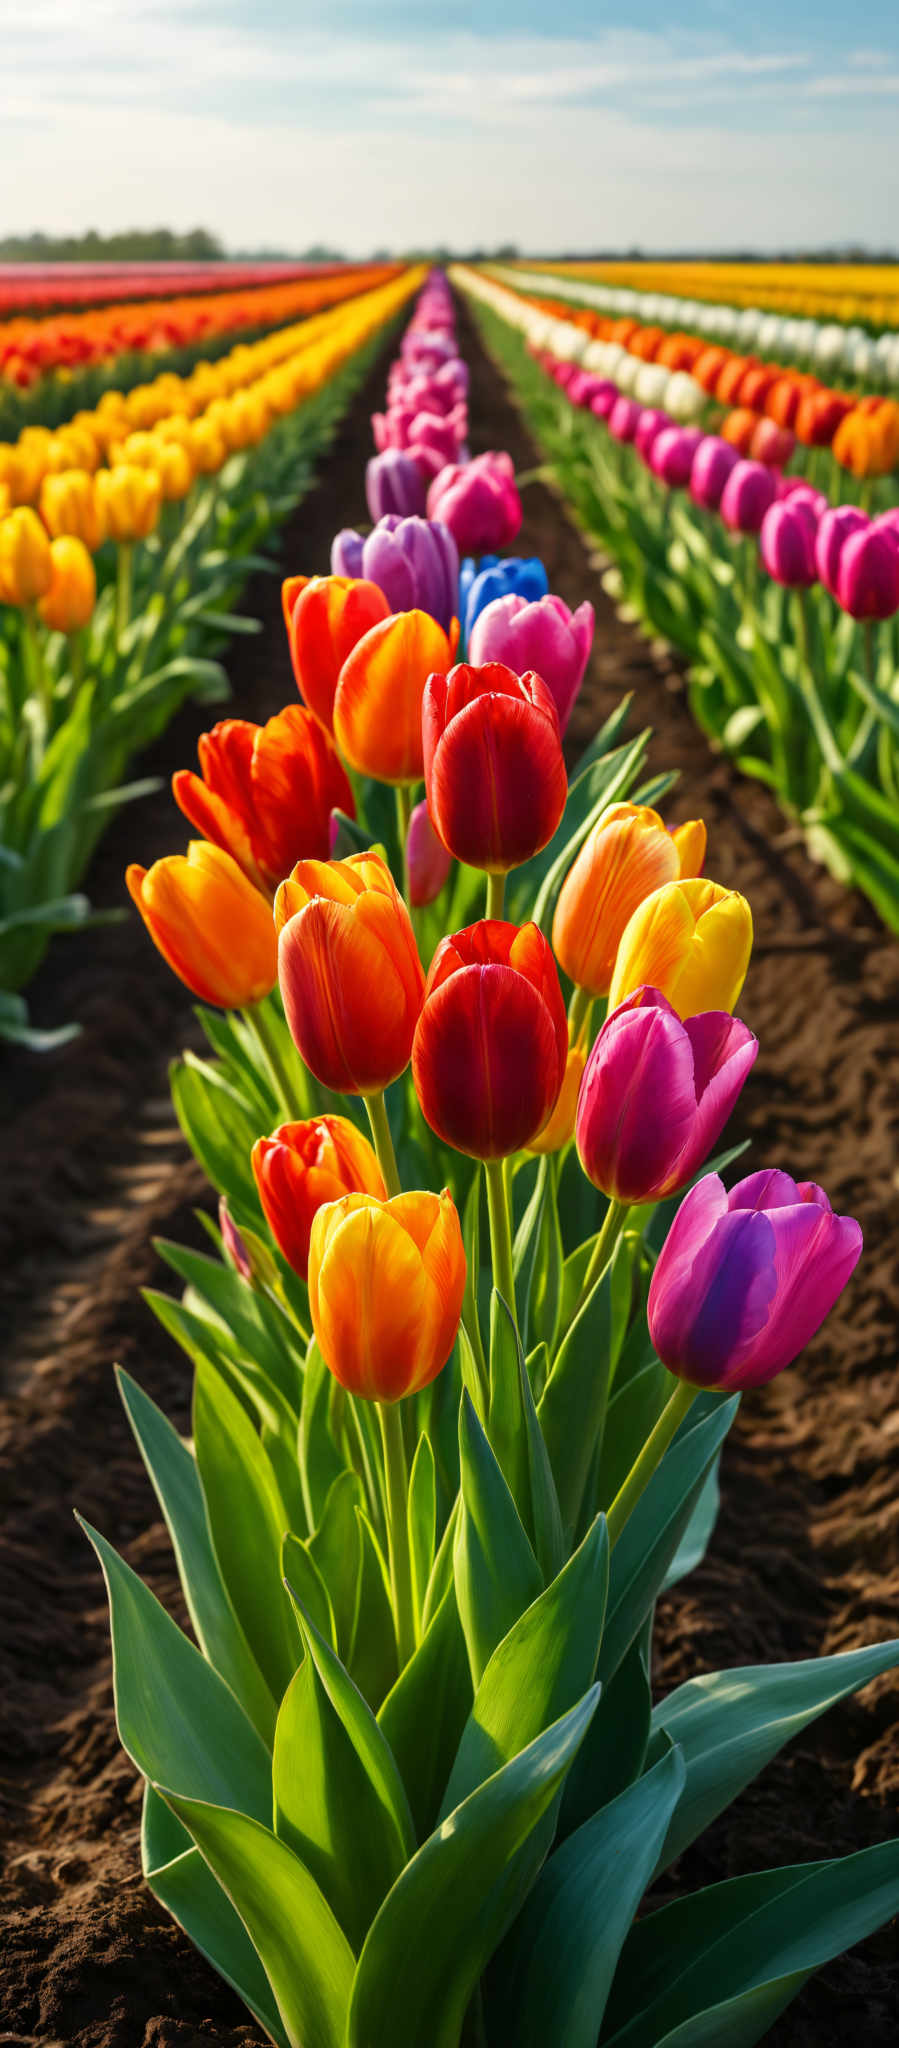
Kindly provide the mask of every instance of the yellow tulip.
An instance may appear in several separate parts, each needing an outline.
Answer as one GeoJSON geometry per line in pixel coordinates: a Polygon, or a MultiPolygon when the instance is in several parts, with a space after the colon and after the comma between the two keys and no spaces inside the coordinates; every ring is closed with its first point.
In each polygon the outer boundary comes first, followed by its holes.
{"type": "Polygon", "coordinates": [[[630,918],[619,944],[609,995],[610,1011],[641,984],[651,986],[665,995],[682,1020],[706,1011],[733,1011],[746,977],[754,932],[749,904],[741,894],[708,880],[699,878],[670,882],[645,898],[630,918]]]}
{"type": "Polygon", "coordinates": [[[74,536],[91,552],[95,552],[105,539],[105,525],[100,497],[94,476],[78,468],[45,476],[41,487],[40,511],[49,533],[54,539],[64,535],[74,536]]]}
{"type": "Polygon", "coordinates": [[[433,1381],[450,1356],[459,1324],[465,1285],[466,1261],[458,1214],[447,1190],[439,1196],[429,1191],[408,1192],[386,1200],[354,1192],[317,1210],[311,1228],[308,1277],[311,1318],[319,1347],[334,1376],[350,1391],[366,1399],[393,1402],[433,1381]]]}
{"type": "Polygon", "coordinates": [[[50,629],[69,634],[79,631],[89,622],[96,600],[96,577],[91,554],[80,539],[70,534],[62,534],[50,543],[52,578],[49,588],[39,604],[40,617],[50,629]]]}
{"type": "Polygon", "coordinates": [[[155,471],[128,464],[122,464],[112,469],[98,472],[97,483],[100,506],[106,520],[107,530],[111,538],[120,543],[126,543],[145,538],[155,527],[159,514],[161,498],[160,478],[155,471]]]}
{"type": "Polygon", "coordinates": [[[22,607],[32,605],[46,594],[52,582],[52,561],[48,536],[35,511],[29,507],[17,507],[0,521],[0,600],[22,607]]]}

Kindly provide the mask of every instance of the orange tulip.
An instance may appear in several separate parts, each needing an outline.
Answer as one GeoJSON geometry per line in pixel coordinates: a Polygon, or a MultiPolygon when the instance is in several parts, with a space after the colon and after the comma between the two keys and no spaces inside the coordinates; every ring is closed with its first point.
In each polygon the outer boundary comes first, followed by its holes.
{"type": "Polygon", "coordinates": [[[271,1136],[258,1139],[252,1151],[252,1164],[262,1206],[275,1241],[290,1265],[305,1281],[308,1271],[310,1235],[317,1210],[353,1191],[386,1199],[387,1192],[373,1147],[350,1120],[338,1115],[325,1115],[315,1119],[282,1125],[271,1136]]]}
{"type": "Polygon", "coordinates": [[[422,702],[426,681],[433,671],[444,675],[451,668],[458,630],[455,620],[450,638],[429,613],[415,609],[386,618],[363,635],[341,668],[334,700],[334,734],[345,758],[361,772],[391,784],[413,783],[423,777],[422,702]]]}
{"type": "Polygon", "coordinates": [[[395,1401],[428,1385],[447,1362],[457,1334],[465,1288],[466,1262],[458,1214],[447,1190],[438,1196],[430,1191],[404,1193],[385,1201],[363,1193],[350,1194],[319,1209],[312,1225],[309,1259],[309,1298],[314,1331],[320,1350],[335,1377],[351,1392],[369,1400],[395,1401]]]}
{"type": "Polygon", "coordinates": [[[709,880],[692,878],[659,887],[636,908],[621,938],[609,995],[609,1012],[643,984],[665,995],[682,1021],[705,1011],[733,1011],[747,973],[753,934],[750,906],[743,896],[709,880]]]}
{"type": "Polygon", "coordinates": [[[98,549],[105,537],[105,525],[93,475],[84,470],[74,469],[45,476],[40,491],[40,512],[49,533],[53,538],[65,535],[76,536],[92,554],[98,549]]]}
{"type": "Polygon", "coordinates": [[[551,1153],[560,1150],[570,1141],[574,1134],[579,1095],[588,1049],[585,1040],[581,1039],[569,1049],[561,1089],[555,1107],[543,1128],[529,1143],[527,1150],[535,1154],[551,1153]]]}
{"type": "Polygon", "coordinates": [[[83,542],[74,536],[66,534],[50,542],[52,577],[50,587],[38,604],[41,618],[49,628],[69,634],[78,631],[87,624],[93,612],[96,599],[96,577],[92,558],[83,542]]]}
{"type": "Polygon", "coordinates": [[[596,998],[607,994],[611,985],[619,943],[629,920],[640,902],[664,884],[701,873],[707,838],[703,821],[693,821],[669,832],[657,811],[624,803],[612,807],[591,830],[564,882],[556,906],[552,932],[553,947],[560,964],[573,982],[596,998]]]}
{"type": "Polygon", "coordinates": [[[320,1081],[340,1093],[375,1094],[399,1076],[408,1064],[424,988],[424,976],[408,911],[381,856],[368,852],[340,861],[302,860],[276,893],[274,922],[280,934],[278,973],[289,1029],[307,1066],[320,1081]]]}
{"type": "Polygon", "coordinates": [[[203,1001],[224,1008],[242,1007],[260,1001],[273,987],[277,973],[277,946],[270,908],[230,855],[219,847],[192,841],[185,856],[165,856],[147,870],[134,863],[126,871],[127,886],[159,951],[181,980],[203,1001]]]}
{"type": "Polygon", "coordinates": [[[299,859],[307,857],[327,859],[330,849],[330,814],[335,807],[354,817],[355,807],[350,784],[332,743],[318,720],[301,705],[291,705],[260,727],[248,721],[228,718],[200,737],[198,747],[202,777],[183,769],[173,776],[173,792],[180,809],[204,836],[230,853],[256,887],[271,893],[299,859]]]}
{"type": "Polygon", "coordinates": [[[155,470],[122,463],[114,469],[97,472],[96,485],[98,508],[110,537],[118,543],[128,543],[147,537],[157,523],[161,497],[160,480],[155,470]]]}
{"type": "Polygon", "coordinates": [[[36,513],[29,507],[18,507],[5,515],[0,524],[0,601],[24,607],[34,603],[46,594],[52,583],[52,559],[47,534],[36,513]]]}
{"type": "Polygon", "coordinates": [[[338,677],[347,658],[365,633],[391,614],[387,599],[376,585],[362,579],[330,576],[309,578],[291,577],[282,586],[282,597],[294,675],[301,697],[329,731],[333,730],[333,709],[338,677]]]}

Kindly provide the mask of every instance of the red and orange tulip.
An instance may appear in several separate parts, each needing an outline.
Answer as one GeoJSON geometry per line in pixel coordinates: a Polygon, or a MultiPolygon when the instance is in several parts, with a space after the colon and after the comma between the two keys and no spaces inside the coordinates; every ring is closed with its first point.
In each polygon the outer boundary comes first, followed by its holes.
{"type": "Polygon", "coordinates": [[[429,1384],[447,1362],[457,1334],[465,1288],[466,1262],[458,1214],[447,1190],[438,1195],[428,1191],[404,1193],[384,1201],[364,1193],[350,1194],[318,1210],[312,1226],[309,1259],[310,1310],[318,1346],[333,1374],[347,1390],[368,1400],[395,1401],[429,1384]]]}
{"type": "Polygon", "coordinates": [[[591,830],[561,888],[553,921],[552,940],[557,959],[571,980],[597,998],[606,995],[611,985],[619,943],[632,914],[645,897],[668,882],[701,874],[706,849],[706,830],[702,821],[691,821],[669,832],[659,814],[650,808],[624,803],[612,807],[591,830]]]}
{"type": "Polygon", "coordinates": [[[287,578],[282,586],[282,601],[294,675],[301,697],[329,732],[333,729],[333,709],[338,677],[346,659],[363,635],[390,615],[388,601],[376,585],[364,580],[336,576],[287,578]]]}
{"type": "Polygon", "coordinates": [[[351,786],[331,740],[319,721],[301,705],[291,705],[261,726],[246,721],[228,718],[200,737],[198,748],[202,777],[183,769],[172,778],[176,803],[198,831],[231,854],[256,887],[271,893],[299,859],[327,859],[330,848],[330,813],[335,807],[355,816],[351,786]]]}
{"type": "Polygon", "coordinates": [[[556,1106],[565,1073],[568,1053],[567,1019],[556,967],[547,941],[535,923],[520,928],[500,920],[484,920],[441,941],[430,968],[412,1052],[413,1080],[424,1117],[439,1137],[459,1151],[486,1160],[501,1158],[533,1143],[556,1106]]]}
{"type": "Polygon", "coordinates": [[[262,1206],[275,1241],[290,1265],[305,1281],[308,1271],[310,1237],[317,1210],[353,1191],[385,1199],[387,1193],[374,1150],[366,1138],[349,1119],[333,1114],[305,1121],[285,1124],[256,1142],[252,1154],[252,1165],[262,1206]]]}
{"type": "Polygon", "coordinates": [[[339,1092],[364,1095],[380,1092],[407,1067],[424,988],[424,977],[408,912],[383,859],[373,852],[338,861],[303,860],[280,887],[275,900],[275,922],[280,933],[278,973],[289,1029],[307,1066],[320,1081],[339,1092]]]}

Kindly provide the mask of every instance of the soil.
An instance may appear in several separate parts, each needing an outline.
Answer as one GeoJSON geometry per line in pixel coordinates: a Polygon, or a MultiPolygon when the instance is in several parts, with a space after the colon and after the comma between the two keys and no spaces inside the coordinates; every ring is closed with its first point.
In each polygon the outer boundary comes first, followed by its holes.
{"type": "MultiPolygon", "coordinates": [[[[262,2038],[238,2002],[155,1905],[139,1875],[139,1787],[114,1733],[105,1595],[93,1557],[71,1517],[77,1504],[178,1612],[170,1549],[113,1386],[112,1364],[119,1359],[183,1427],[188,1415],[189,1368],[139,1298],[141,1285],[166,1283],[150,1237],[201,1238],[191,1210],[210,1196],[173,1123],[165,1080],[168,1059],[199,1036],[190,1001],[131,918],[57,945],[32,989],[35,1022],[80,1018],[84,1035],[49,1058],[10,1054],[0,1084],[5,1170],[0,1196],[2,1347],[9,1391],[0,1420],[0,1494],[7,1504],[0,1548],[0,1743],[5,1856],[0,2045],[13,2048],[250,2048],[262,2038]]],[[[543,555],[554,592],[597,607],[597,641],[571,734],[582,745],[625,690],[634,692],[632,726],[653,725],[652,765],[682,771],[667,813],[707,818],[710,873],[750,897],[758,936],[741,1012],[760,1037],[760,1056],[730,1131],[752,1141],[746,1167],[775,1164],[818,1182],[865,1227],[865,1256],[853,1284],[799,1365],[746,1402],[723,1458],[721,1515],[709,1560],[659,1607],[656,1676],[663,1691],[698,1670],[842,1650],[895,1634],[899,1591],[897,1309],[899,951],[868,906],[813,866],[769,795],[712,752],[689,718],[678,661],[641,640],[604,595],[596,557],[548,486],[526,485],[522,548],[543,555]]],[[[893,1834],[899,1762],[895,1682],[883,1679],[812,1726],[678,1865],[673,1880],[683,1889],[770,1865],[850,1852],[893,1834]]],[[[854,2038],[880,2048],[897,2040],[899,1965],[886,1931],[814,1977],[767,2039],[777,2048],[834,2048],[854,2038]]],[[[315,488],[283,536],[283,570],[325,569],[333,530],[362,518],[368,411],[383,395],[384,358],[345,420],[315,488]]],[[[265,629],[232,649],[234,713],[261,720],[293,697],[276,577],[257,578],[244,601],[265,629]]],[[[99,850],[87,887],[98,906],[123,905],[126,860],[149,860],[183,842],[183,824],[166,794],[120,815],[99,850]]],[[[507,447],[524,473],[540,458],[462,307],[459,336],[472,369],[472,448],[507,447]]],[[[133,773],[165,773],[192,760],[205,714],[189,706],[133,773]]]]}

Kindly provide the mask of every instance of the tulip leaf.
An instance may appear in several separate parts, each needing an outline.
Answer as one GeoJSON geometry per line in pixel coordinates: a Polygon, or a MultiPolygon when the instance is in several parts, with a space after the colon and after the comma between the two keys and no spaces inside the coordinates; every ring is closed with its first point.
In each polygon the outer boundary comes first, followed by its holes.
{"type": "Polygon", "coordinates": [[[460,1410],[461,1505],[454,1543],[454,1577],[458,1610],[465,1637],[473,1681],[477,1686],[492,1652],[518,1618],[542,1590],[543,1582],[534,1552],[501,1469],[467,1394],[463,1392],[460,1410]]]}
{"type": "Polygon", "coordinates": [[[273,1739],[277,1707],[247,1641],[224,1584],[210,1538],[204,1498],[194,1454],[159,1408],[121,1368],[116,1368],[120,1395],[171,1537],[191,1623],[203,1654],[233,1691],[269,1749],[273,1739]]]}
{"type": "Polygon", "coordinates": [[[559,1826],[561,1836],[578,1828],[640,1777],[645,1765],[651,1730],[652,1694],[649,1675],[652,1623],[651,1612],[608,1684],[603,1687],[599,1707],[566,1783],[559,1826]]]}
{"type": "Polygon", "coordinates": [[[494,1289],[491,1302],[490,1392],[488,1419],[488,1436],[534,1548],[542,1573],[547,1577],[556,1575],[565,1554],[561,1515],[549,1458],[534,1404],[533,1394],[515,1324],[503,1297],[494,1289]]]}
{"type": "Polygon", "coordinates": [[[436,1473],[434,1456],[428,1436],[424,1433],[420,1436],[411,1471],[408,1498],[408,1532],[412,1574],[413,1597],[416,1615],[421,1615],[434,1560],[436,1537],[436,1473]]]}
{"type": "Polygon", "coordinates": [[[607,1267],[593,1287],[577,1317],[572,1322],[553,1363],[538,1409],[538,1419],[551,1463],[563,1521],[566,1543],[570,1545],[585,1501],[588,1479],[602,1440],[607,1405],[612,1342],[612,1292],[611,1267],[607,1267]],[[572,1426],[572,1417],[577,1417],[577,1427],[572,1426]]]}
{"type": "Polygon", "coordinates": [[[605,2042],[613,2048],[729,2048],[752,2048],[814,1970],[882,1925],[899,1909],[899,1840],[842,1857],[758,1873],[717,1884],[673,1903],[636,1922],[624,1946],[607,2012],[605,2042]]]}
{"type": "Polygon", "coordinates": [[[333,1611],[338,1653],[348,1661],[355,1631],[362,1559],[362,1538],[357,1510],[363,1506],[364,1498],[361,1480],[355,1471],[348,1468],[340,1472],[330,1488],[318,1526],[308,1543],[309,1553],[328,1591],[333,1611]]]}
{"type": "Polygon", "coordinates": [[[684,1765],[677,1748],[671,1747],[654,1767],[581,1826],[550,1856],[506,1941],[491,1975],[490,1991],[504,2039],[525,2048],[595,2048],[619,1955],[652,1874],[654,1861],[684,1783],[684,1765]]]}
{"type": "Polygon", "coordinates": [[[441,1819],[579,1700],[590,1686],[596,1668],[608,1590],[609,1550],[605,1520],[600,1517],[563,1569],[516,1622],[492,1654],[478,1686],[441,1806],[441,1819]]]}
{"type": "Polygon", "coordinates": [[[308,1541],[297,1538],[288,1531],[282,1539],[281,1554],[281,1577],[287,1581],[322,1635],[336,1650],[336,1628],[333,1609],[328,1589],[311,1553],[308,1541]]]}
{"type": "Polygon", "coordinates": [[[332,1485],[346,1467],[330,1431],[330,1398],[333,1380],[316,1342],[312,1339],[307,1352],[299,1433],[298,1458],[308,1527],[313,1532],[318,1526],[332,1485]]]}
{"type": "Polygon", "coordinates": [[[686,1788],[665,1842],[660,1868],[665,1869],[711,1822],[797,1733],[838,1701],[899,1664],[899,1640],[803,1662],[745,1667],[702,1675],[680,1686],[655,1708],[651,1722],[655,1738],[663,1731],[682,1748],[686,1766],[686,1788]]]}
{"type": "Polygon", "coordinates": [[[262,1224],[262,1214],[249,1157],[259,1133],[257,1123],[243,1098],[206,1062],[175,1061],[170,1069],[170,1083],[174,1108],[184,1137],[215,1188],[227,1196],[232,1205],[245,1210],[262,1224]]]}
{"type": "Polygon", "coordinates": [[[709,1471],[739,1408],[739,1397],[699,1396],[624,1526],[612,1556],[608,1612],[598,1672],[604,1683],[609,1681],[653,1605],[697,1503],[709,1471]]]}
{"type": "Polygon", "coordinates": [[[704,1558],[715,1527],[720,1505],[719,1466],[720,1454],[709,1471],[692,1514],[664,1579],[661,1591],[666,1592],[697,1568],[704,1558]]]}
{"type": "Polygon", "coordinates": [[[197,1363],[193,1405],[193,1432],[197,1459],[216,1556],[231,1599],[263,1674],[276,1700],[280,1701],[299,1660],[299,1636],[281,1579],[281,1546],[288,1520],[271,1461],[251,1422],[223,1379],[206,1364],[197,1363]]]}
{"type": "Polygon", "coordinates": [[[95,1550],[104,1573],[110,1605],[115,1708],[120,1741],[139,1771],[152,1781],[162,1773],[183,1791],[259,1816],[271,1813],[271,1759],[268,1751],[229,1687],[178,1627],[152,1593],[100,1534],[78,1518],[95,1550]]]}
{"type": "Polygon", "coordinates": [[[162,1258],[188,1284],[200,1294],[229,1331],[238,1350],[250,1359],[262,1374],[269,1378],[294,1414],[298,1413],[301,1395],[301,1370],[295,1347],[297,1339],[286,1316],[268,1297],[247,1285],[235,1271],[218,1260],[161,1239],[154,1239],[154,1247],[162,1258]]]}
{"type": "Polygon", "coordinates": [[[208,1961],[244,2001],[277,2048],[288,2048],[288,2038],[282,2025],[272,1990],[258,1955],[237,1912],[186,1832],[151,1784],[145,1784],[142,1854],[144,1875],[154,1896],[208,1961]],[[170,1857],[155,1852],[154,1836],[160,1835],[165,1823],[180,1836],[180,1845],[170,1857]]]}
{"type": "Polygon", "coordinates": [[[596,1706],[596,1689],[485,1782],[436,1829],[406,1867],[376,1917],[359,1958],[348,2016],[346,2048],[394,2048],[397,2040],[397,1986],[402,1985],[402,2048],[456,2048],[469,1999],[487,1962],[527,1894],[546,1851],[546,1835],[540,1823],[555,1800],[596,1706]]]}
{"type": "Polygon", "coordinates": [[[445,1784],[471,1707],[472,1689],[467,1651],[457,1605],[455,1587],[451,1578],[429,1619],[422,1640],[379,1709],[377,1720],[396,1760],[408,1798],[419,1841],[434,1827],[445,1784]]]}
{"type": "Polygon", "coordinates": [[[187,1799],[162,1786],[157,1788],[190,1833],[204,1859],[238,1913],[257,1952],[273,1991],[290,2048],[343,2048],[346,2015],[354,1969],[353,1952],[314,1879],[286,1843],[255,1819],[194,1799],[187,1799]]]}
{"type": "Polygon", "coordinates": [[[388,1567],[373,1527],[366,1513],[357,1507],[356,1512],[360,1536],[360,1565],[357,1606],[350,1653],[347,1667],[355,1684],[374,1711],[397,1680],[397,1656],[388,1567]]]}

